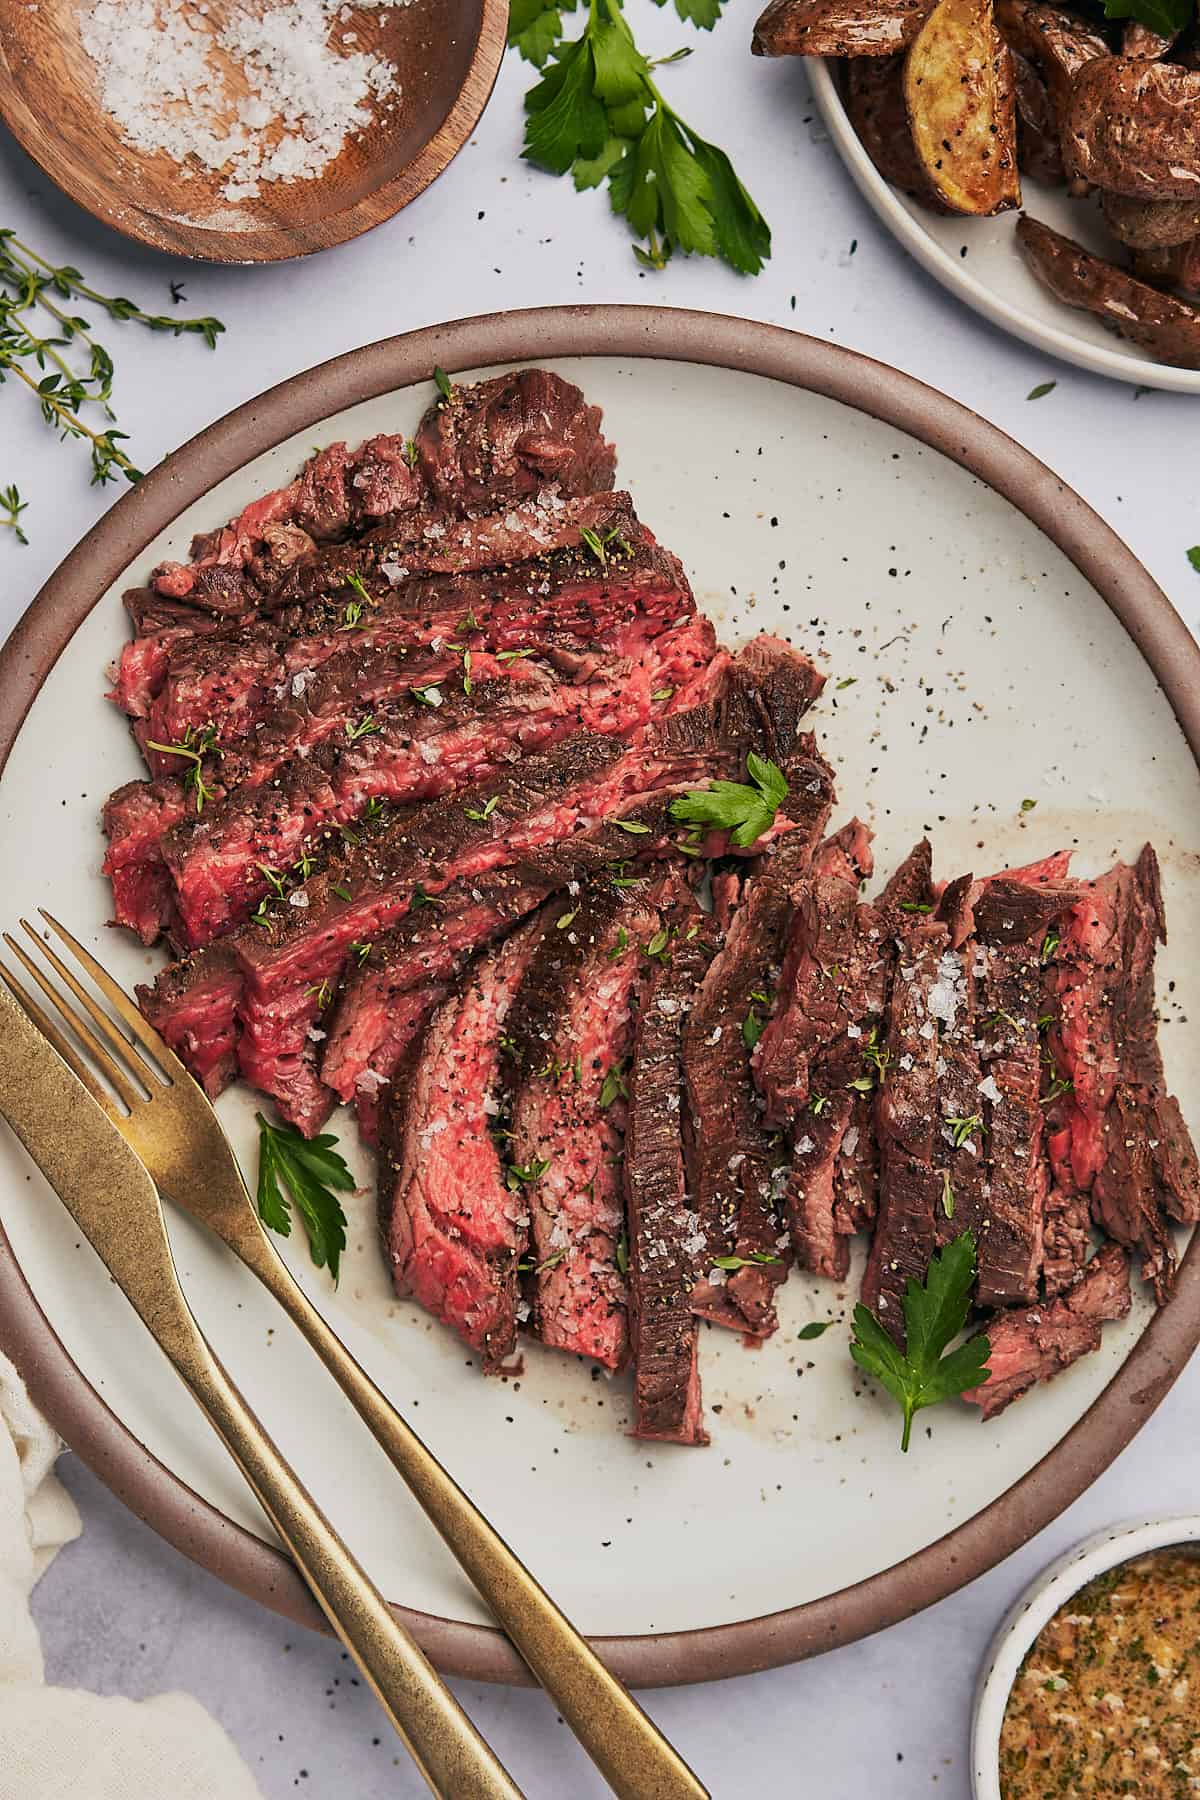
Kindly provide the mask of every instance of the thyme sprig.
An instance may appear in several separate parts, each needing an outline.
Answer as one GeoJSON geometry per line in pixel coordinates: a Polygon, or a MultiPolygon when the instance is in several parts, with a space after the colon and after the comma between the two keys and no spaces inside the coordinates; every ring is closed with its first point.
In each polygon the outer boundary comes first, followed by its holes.
{"type": "Polygon", "coordinates": [[[23,500],[15,484],[0,490],[0,511],[6,516],[0,517],[0,526],[13,530],[17,542],[27,547],[29,540],[19,522],[21,513],[27,510],[28,503],[23,500]]]}
{"type": "MultiPolygon", "coordinates": [[[[129,435],[119,429],[111,406],[114,366],[110,354],[94,335],[89,319],[72,310],[75,302],[97,307],[114,320],[135,322],[152,331],[201,335],[211,349],[225,327],[215,317],[186,318],[148,313],[128,297],[104,295],[86,283],[80,271],[68,263],[57,267],[28,246],[9,229],[0,229],[0,384],[11,376],[32,393],[46,422],[63,438],[82,439],[90,449],[93,483],[102,485],[122,475],[133,484],[142,474],[123,448],[129,435]]],[[[21,537],[9,496],[17,496],[16,511],[23,510],[15,489],[8,489],[0,502],[13,515],[8,521],[21,537]]]]}

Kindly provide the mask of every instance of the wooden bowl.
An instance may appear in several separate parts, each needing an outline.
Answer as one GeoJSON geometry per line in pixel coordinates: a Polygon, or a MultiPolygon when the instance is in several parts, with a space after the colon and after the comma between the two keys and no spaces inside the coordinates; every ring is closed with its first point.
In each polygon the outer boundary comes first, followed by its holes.
{"type": "MultiPolygon", "coordinates": [[[[488,101],[505,46],[509,0],[411,0],[411,5],[356,11],[353,22],[358,48],[376,50],[395,66],[402,94],[397,108],[351,139],[318,179],[264,184],[260,197],[233,204],[220,193],[227,176],[184,167],[162,152],[144,153],[123,143],[118,124],[102,107],[97,71],[80,42],[79,19],[89,0],[0,0],[0,114],[29,156],[79,205],[129,237],[173,254],[215,262],[266,262],[296,257],[349,240],[397,213],[432,182],[467,140],[488,101]]],[[[209,0],[208,15],[218,27],[237,0],[209,0]]]]}

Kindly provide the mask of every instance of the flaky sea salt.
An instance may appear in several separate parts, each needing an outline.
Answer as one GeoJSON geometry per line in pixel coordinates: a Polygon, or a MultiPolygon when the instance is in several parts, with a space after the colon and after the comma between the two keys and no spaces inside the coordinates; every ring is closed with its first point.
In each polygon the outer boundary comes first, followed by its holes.
{"type": "MultiPolygon", "coordinates": [[[[380,55],[336,45],[331,31],[341,0],[247,0],[220,21],[191,0],[98,0],[80,15],[80,40],[98,72],[102,102],[130,146],[225,176],[221,195],[232,203],[259,195],[262,184],[316,179],[339,156],[349,136],[371,125],[377,104],[394,105],[401,92],[393,65],[380,55]]],[[[357,0],[360,6],[381,11],[409,0],[357,0]]]]}

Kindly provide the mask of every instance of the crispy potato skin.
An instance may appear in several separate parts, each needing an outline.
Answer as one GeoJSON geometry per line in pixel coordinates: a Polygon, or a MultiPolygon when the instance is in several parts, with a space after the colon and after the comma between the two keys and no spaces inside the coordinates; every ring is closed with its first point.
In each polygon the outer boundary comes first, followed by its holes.
{"type": "Polygon", "coordinates": [[[845,93],[847,114],[871,160],[885,179],[933,210],[944,213],[948,211],[930,185],[915,151],[904,98],[903,77],[904,57],[900,56],[885,59],[875,58],[850,61],[845,64],[845,93]]]}
{"type": "Polygon", "coordinates": [[[1163,36],[1136,19],[1126,21],[1122,36],[1121,52],[1123,57],[1132,59],[1157,60],[1165,56],[1177,41],[1178,33],[1168,37],[1163,36]]]}
{"type": "Polygon", "coordinates": [[[1036,0],[997,0],[995,15],[1001,34],[1013,49],[1026,58],[1042,77],[1060,114],[1070,95],[1073,78],[1091,60],[1112,57],[1106,41],[1078,20],[1036,0]]]}
{"type": "Polygon", "coordinates": [[[1047,85],[1033,63],[1019,51],[1010,47],[1014,76],[1017,117],[1017,143],[1018,165],[1022,174],[1049,186],[1063,185],[1065,178],[1058,128],[1057,113],[1047,85]]]}
{"type": "Polygon", "coordinates": [[[1200,233],[1187,242],[1168,247],[1139,251],[1134,258],[1134,267],[1139,276],[1155,285],[1174,289],[1190,299],[1200,299],[1200,233]]]}
{"type": "Polygon", "coordinates": [[[1106,221],[1115,236],[1126,245],[1139,250],[1157,250],[1183,244],[1200,233],[1200,200],[1142,200],[1102,191],[1101,205],[1106,221]]]}
{"type": "Polygon", "coordinates": [[[952,212],[988,217],[1021,204],[1016,154],[1016,110],[1012,59],[994,21],[992,0],[940,0],[908,52],[904,80],[906,105],[917,155],[935,192],[952,212]]]}
{"type": "Polygon", "coordinates": [[[1121,195],[1149,199],[1200,199],[1200,74],[1173,64],[1116,57],[1088,62],[1074,77],[1063,118],[1063,154],[1069,175],[1121,195]]]}
{"type": "Polygon", "coordinates": [[[1017,239],[1033,270],[1050,291],[1069,306],[1089,312],[1157,360],[1184,368],[1200,369],[1200,312],[1182,299],[1161,292],[1117,266],[1091,254],[1069,239],[1023,214],[1017,226],[1017,239]]]}
{"type": "Polygon", "coordinates": [[[771,0],[757,21],[752,40],[752,53],[765,56],[810,55],[854,58],[891,56],[906,48],[917,35],[936,0],[771,0]]]}

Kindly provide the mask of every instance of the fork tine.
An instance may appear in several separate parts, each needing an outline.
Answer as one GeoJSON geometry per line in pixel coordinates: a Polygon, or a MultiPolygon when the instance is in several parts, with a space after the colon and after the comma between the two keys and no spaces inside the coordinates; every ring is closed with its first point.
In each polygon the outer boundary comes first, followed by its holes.
{"type": "Polygon", "coordinates": [[[97,1103],[112,1116],[114,1110],[110,1096],[83,1059],[38,1003],[21,985],[4,963],[0,959],[0,978],[31,1021],[52,1046],[97,1103]]]}
{"type": "Polygon", "coordinates": [[[186,1068],[160,1035],[147,1021],[136,1004],[98,960],[56,919],[45,908],[38,908],[40,915],[81,964],[143,1047],[151,1052],[161,1065],[163,1072],[175,1078],[190,1078],[186,1068]]]}
{"type": "MultiPolygon", "coordinates": [[[[97,1036],[70,1006],[25,950],[9,933],[4,932],[4,941],[99,1065],[101,1071],[130,1110],[148,1096],[152,1077],[144,1076],[145,1091],[138,1090],[126,1072],[107,1051],[97,1036]]],[[[72,975],[48,947],[39,945],[76,996],[110,1039],[119,1039],[120,1035],[97,1006],[83,991],[72,975]]],[[[23,926],[37,942],[33,928],[22,918],[23,926]]]]}

